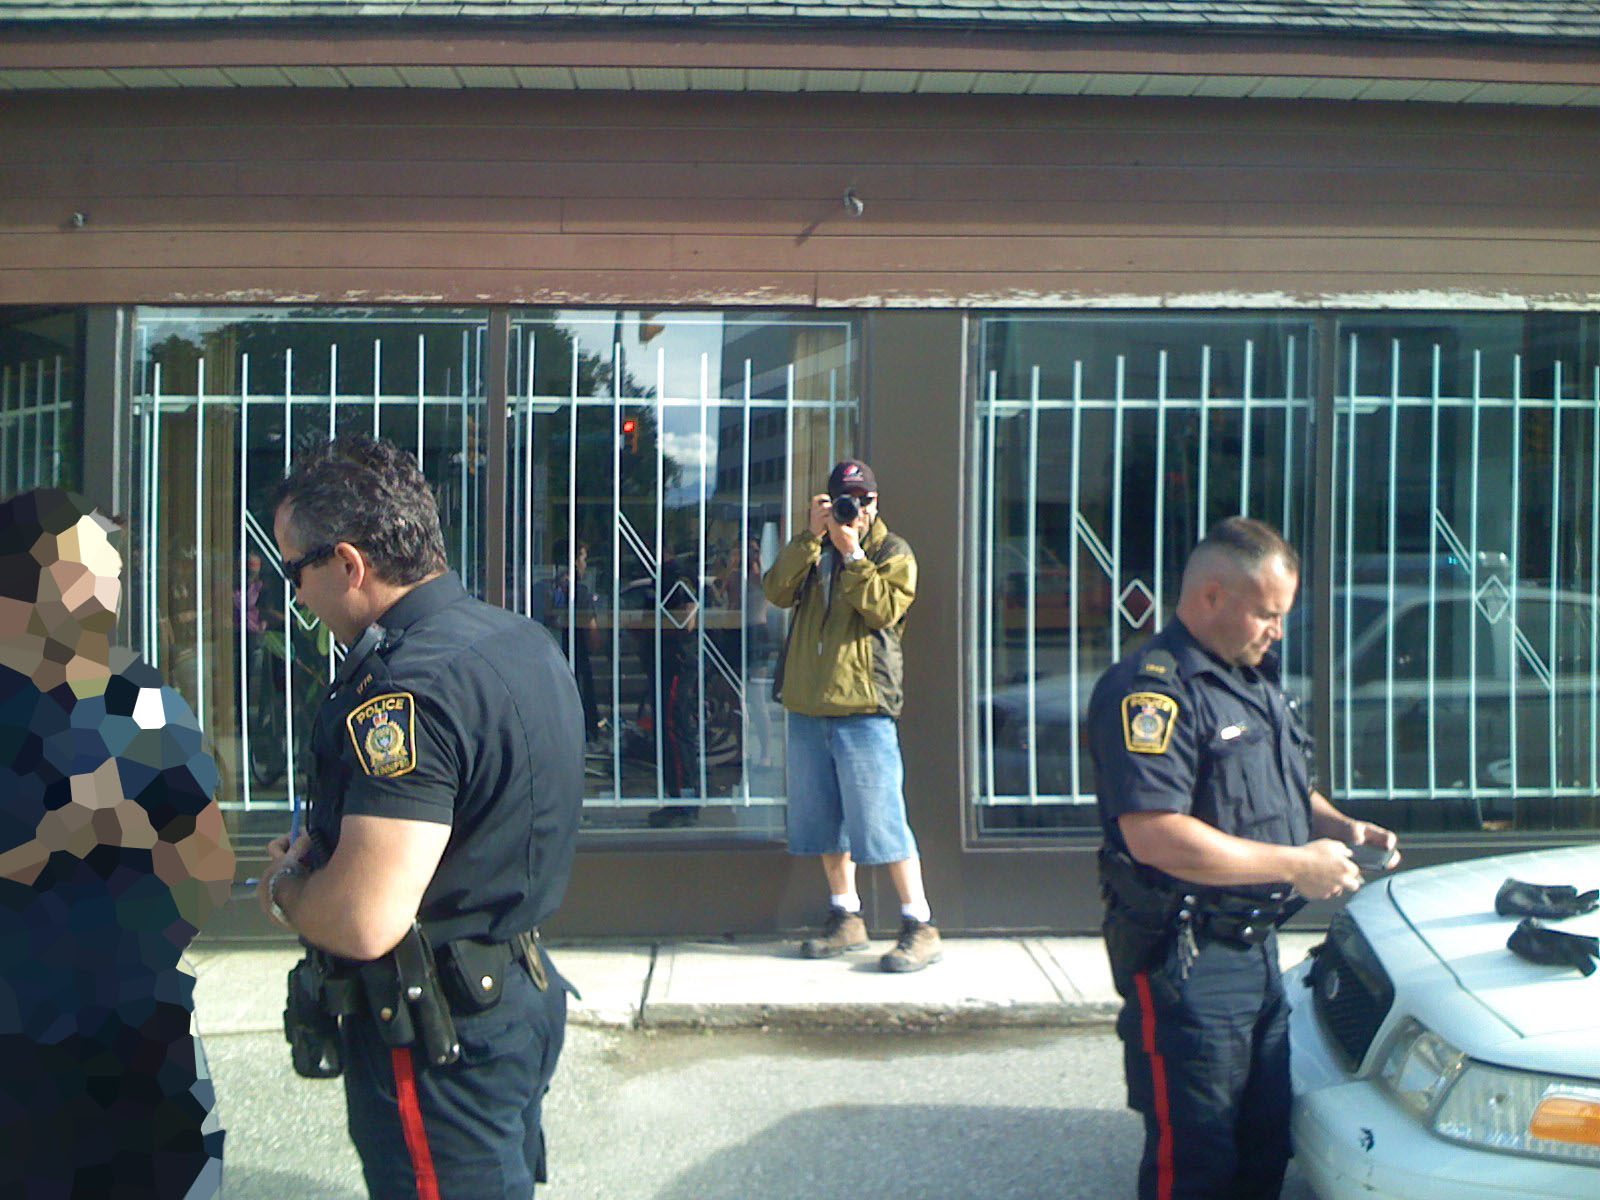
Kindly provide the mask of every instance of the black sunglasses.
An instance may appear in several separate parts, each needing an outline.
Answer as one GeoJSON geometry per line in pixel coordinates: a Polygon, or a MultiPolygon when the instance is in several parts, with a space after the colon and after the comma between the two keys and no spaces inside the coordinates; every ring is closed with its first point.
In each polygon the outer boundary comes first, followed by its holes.
{"type": "Polygon", "coordinates": [[[301,585],[301,574],[303,570],[333,557],[337,548],[330,543],[313,549],[296,559],[285,559],[282,564],[282,573],[292,587],[298,590],[301,585]]]}

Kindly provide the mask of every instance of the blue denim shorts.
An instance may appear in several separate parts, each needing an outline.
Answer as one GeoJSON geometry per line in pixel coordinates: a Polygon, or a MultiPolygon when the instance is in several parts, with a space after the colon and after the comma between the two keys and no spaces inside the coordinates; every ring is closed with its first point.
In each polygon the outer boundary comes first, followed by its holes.
{"type": "Polygon", "coordinates": [[[880,715],[813,717],[788,713],[787,780],[788,799],[787,820],[789,852],[799,856],[850,852],[852,859],[863,865],[894,863],[917,856],[917,845],[907,820],[903,792],[904,771],[895,719],[880,715]]]}

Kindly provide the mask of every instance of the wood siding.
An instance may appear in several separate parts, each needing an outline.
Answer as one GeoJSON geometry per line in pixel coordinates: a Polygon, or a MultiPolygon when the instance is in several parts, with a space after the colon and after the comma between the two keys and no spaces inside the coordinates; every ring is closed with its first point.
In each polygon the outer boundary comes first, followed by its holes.
{"type": "Polygon", "coordinates": [[[1591,112],[1520,108],[1166,99],[280,91],[23,94],[0,105],[0,304],[390,302],[670,305],[804,305],[1591,306],[1600,300],[1600,131],[1591,112]],[[850,187],[866,207],[852,218],[841,199],[850,187]]]}

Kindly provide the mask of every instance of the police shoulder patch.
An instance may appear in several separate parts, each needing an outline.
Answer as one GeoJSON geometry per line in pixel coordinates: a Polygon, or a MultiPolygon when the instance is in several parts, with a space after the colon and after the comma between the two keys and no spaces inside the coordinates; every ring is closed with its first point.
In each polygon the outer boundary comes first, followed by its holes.
{"type": "Polygon", "coordinates": [[[1162,754],[1167,751],[1179,709],[1178,701],[1164,694],[1140,692],[1127,695],[1122,702],[1123,725],[1126,750],[1135,753],[1162,754]]]}
{"type": "Polygon", "coordinates": [[[415,743],[415,705],[413,695],[407,691],[376,695],[349,713],[346,722],[358,761],[367,775],[388,778],[404,775],[417,767],[415,743]]]}

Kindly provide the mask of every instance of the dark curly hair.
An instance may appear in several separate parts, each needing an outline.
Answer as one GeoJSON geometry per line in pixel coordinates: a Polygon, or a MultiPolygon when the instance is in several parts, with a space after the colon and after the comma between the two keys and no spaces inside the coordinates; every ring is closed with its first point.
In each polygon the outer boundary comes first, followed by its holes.
{"type": "Polygon", "coordinates": [[[290,524],[303,550],[346,541],[365,552],[379,578],[393,585],[409,585],[448,568],[435,498],[414,456],[389,441],[362,435],[346,435],[306,447],[296,456],[289,475],[272,494],[271,509],[274,514],[286,503],[290,505],[290,524]]]}

